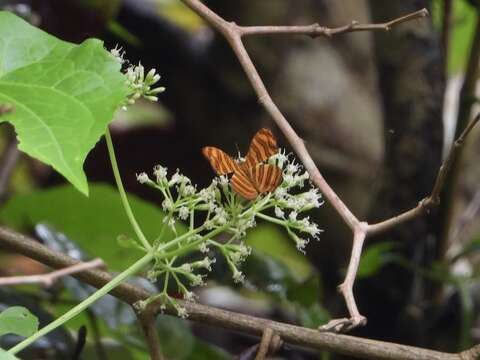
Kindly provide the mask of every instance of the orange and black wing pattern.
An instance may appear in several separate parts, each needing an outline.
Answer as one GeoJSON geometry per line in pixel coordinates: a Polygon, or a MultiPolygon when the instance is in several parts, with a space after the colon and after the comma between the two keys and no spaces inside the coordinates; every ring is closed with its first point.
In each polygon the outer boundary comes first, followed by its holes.
{"type": "Polygon", "coordinates": [[[274,191],[278,187],[282,181],[282,172],[280,168],[276,165],[264,164],[258,164],[256,167],[250,170],[250,178],[258,193],[262,193],[274,191]]]}
{"type": "Polygon", "coordinates": [[[239,167],[235,160],[227,154],[221,150],[217,148],[213,147],[204,147],[202,150],[203,155],[205,156],[210,163],[211,166],[217,175],[224,175],[232,173],[238,171],[239,167]]]}
{"type": "Polygon", "coordinates": [[[277,141],[269,129],[263,128],[256,133],[252,140],[244,162],[238,163],[231,157],[220,149],[213,147],[204,147],[202,150],[203,155],[207,158],[210,164],[217,175],[225,175],[233,173],[231,180],[231,186],[234,191],[245,199],[252,200],[262,193],[274,191],[279,186],[282,181],[282,171],[278,166],[262,163],[267,159],[278,152],[277,141]]]}
{"type": "Polygon", "coordinates": [[[266,128],[261,128],[255,135],[252,140],[248,151],[246,157],[246,165],[251,169],[252,169],[261,162],[267,160],[271,156],[277,153],[278,149],[277,142],[274,136],[270,130],[266,128]]]}

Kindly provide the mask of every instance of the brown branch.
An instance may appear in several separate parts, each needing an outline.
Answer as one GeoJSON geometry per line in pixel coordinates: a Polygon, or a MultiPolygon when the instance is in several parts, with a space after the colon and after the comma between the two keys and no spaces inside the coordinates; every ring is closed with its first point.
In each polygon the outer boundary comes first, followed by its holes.
{"type": "Polygon", "coordinates": [[[156,314],[148,310],[141,312],[136,311],[137,317],[139,321],[147,343],[151,360],[165,360],[162,354],[161,348],[156,327],[156,314]]]}
{"type": "Polygon", "coordinates": [[[426,8],[420,10],[388,22],[376,24],[361,24],[356,21],[352,21],[350,24],[339,27],[331,28],[321,26],[317,23],[304,26],[237,26],[240,36],[253,35],[280,34],[288,34],[307,35],[313,38],[320,36],[332,37],[332,36],[346,33],[362,31],[390,31],[392,27],[411,20],[425,17],[429,15],[429,14],[426,8]]]}
{"type": "Polygon", "coordinates": [[[255,360],[265,360],[266,356],[268,355],[272,339],[274,334],[272,329],[270,328],[266,328],[263,332],[261,340],[258,351],[256,355],[255,360]]]}
{"type": "MultiPolygon", "coordinates": [[[[396,221],[388,221],[370,227],[367,223],[359,221],[324,179],[308,151],[303,141],[296,133],[270,96],[258,72],[242,42],[243,35],[280,33],[318,35],[333,35],[355,31],[378,30],[390,30],[392,26],[428,15],[428,11],[423,9],[399,18],[380,24],[359,24],[354,22],[343,27],[330,29],[320,27],[316,24],[305,27],[246,27],[239,26],[232,22],[228,22],[210,9],[199,0],[181,0],[190,8],[225,37],[238,59],[257,96],[260,103],[270,115],[278,127],[279,127],[308,172],[312,183],[316,185],[353,232],[353,241],[351,257],[351,261],[355,261],[360,258],[365,237],[375,232],[382,231],[420,214],[422,211],[415,209],[396,217],[396,221]]],[[[345,319],[340,319],[341,327],[345,329],[366,323],[366,319],[360,314],[355,303],[352,289],[359,263],[349,263],[347,276],[339,288],[345,300],[350,315],[349,324],[345,324],[345,319]]],[[[338,328],[338,322],[333,328],[338,328]]]]}
{"type": "MultiPolygon", "coordinates": [[[[322,351],[326,351],[368,359],[393,359],[412,360],[421,359],[444,360],[472,360],[478,352],[478,346],[461,353],[451,354],[414,347],[338,334],[324,332],[247,315],[237,313],[199,304],[178,300],[181,305],[185,307],[191,320],[252,335],[261,336],[265,328],[270,328],[286,342],[322,351]]],[[[55,252],[25,236],[7,228],[0,226],[0,245],[7,249],[17,252],[54,268],[63,268],[78,264],[78,261],[64,254],[55,252]]],[[[132,305],[138,301],[147,299],[152,294],[141,288],[125,282],[112,290],[110,294],[132,305]]],[[[95,269],[91,269],[72,275],[77,279],[98,288],[103,286],[113,278],[109,273],[95,269]]],[[[145,311],[155,311],[160,308],[161,304],[155,303],[145,311]]],[[[177,313],[175,309],[168,307],[165,312],[173,315],[177,313]]]]}
{"type": "Polygon", "coordinates": [[[45,286],[51,286],[56,281],[60,278],[67,276],[90,269],[94,268],[103,267],[104,263],[102,259],[97,258],[91,261],[77,264],[68,267],[63,269],[58,270],[45,274],[32,275],[22,276],[18,276],[0,277],[0,286],[10,286],[22,284],[41,284],[45,286]]]}
{"type": "Polygon", "coordinates": [[[440,202],[440,195],[443,189],[450,170],[462,149],[466,138],[471,131],[480,120],[480,112],[465,128],[458,138],[453,144],[447,157],[444,161],[439,170],[432,192],[429,197],[424,199],[414,208],[394,217],[379,223],[368,225],[368,235],[377,234],[400,224],[416,217],[426,212],[434,206],[437,206],[440,202]]]}

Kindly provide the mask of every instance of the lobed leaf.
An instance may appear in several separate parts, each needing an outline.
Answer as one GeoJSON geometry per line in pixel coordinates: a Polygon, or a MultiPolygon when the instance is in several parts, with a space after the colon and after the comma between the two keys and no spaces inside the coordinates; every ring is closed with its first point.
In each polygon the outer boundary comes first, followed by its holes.
{"type": "Polygon", "coordinates": [[[0,122],[8,121],[15,127],[20,149],[29,155],[51,166],[60,173],[81,192],[88,196],[88,186],[83,166],[86,156],[103,134],[114,113],[126,96],[127,90],[124,77],[120,71],[120,64],[104,47],[100,40],[90,39],[78,45],[62,41],[32,26],[23,20],[8,12],[0,12],[0,104],[11,104],[15,111],[0,118],[0,122]]]}

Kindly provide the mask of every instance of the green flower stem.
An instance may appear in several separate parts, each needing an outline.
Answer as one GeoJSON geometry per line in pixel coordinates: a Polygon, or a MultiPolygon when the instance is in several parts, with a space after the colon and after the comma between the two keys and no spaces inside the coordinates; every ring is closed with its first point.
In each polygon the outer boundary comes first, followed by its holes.
{"type": "Polygon", "coordinates": [[[96,301],[108,293],[126,279],[139,271],[153,259],[153,252],[149,252],[131,266],[118,275],[86,299],[63,315],[38,331],[7,351],[11,354],[16,354],[37,340],[68,321],[87,308],[96,301]]]}
{"type": "Polygon", "coordinates": [[[286,227],[285,224],[285,220],[281,220],[264,214],[262,213],[257,213],[256,215],[261,218],[270,222],[286,227]]]}
{"type": "MultiPolygon", "coordinates": [[[[200,232],[204,229],[204,225],[201,226],[193,230],[187,232],[167,243],[166,243],[161,246],[160,245],[154,250],[157,252],[161,252],[168,248],[169,248],[179,243],[187,238],[200,232]]],[[[167,256],[162,256],[159,258],[164,258],[167,256]]]]}
{"type": "Polygon", "coordinates": [[[107,128],[105,134],[108,151],[117,187],[119,191],[121,197],[122,203],[126,212],[128,218],[138,238],[147,251],[153,248],[147,240],[135,218],[127,198],[120,175],[116,158],[112,140],[108,127],[107,128]]]}
{"type": "MultiPolygon", "coordinates": [[[[203,242],[208,240],[217,235],[226,229],[230,225],[226,224],[225,225],[212,231],[206,235],[199,239],[178,249],[156,256],[156,259],[170,258],[174,256],[179,256],[189,252],[194,249],[203,242]]],[[[178,238],[165,245],[168,245],[179,238],[178,238]]]]}

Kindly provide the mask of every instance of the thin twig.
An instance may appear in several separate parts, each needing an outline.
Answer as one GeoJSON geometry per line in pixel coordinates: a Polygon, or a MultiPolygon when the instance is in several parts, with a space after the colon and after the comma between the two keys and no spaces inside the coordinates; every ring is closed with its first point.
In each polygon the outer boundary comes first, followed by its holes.
{"type": "MultiPolygon", "coordinates": [[[[462,353],[451,354],[414,347],[338,334],[329,333],[237,313],[195,303],[178,300],[178,304],[185,307],[191,320],[240,332],[251,335],[261,336],[265,328],[270,328],[286,342],[322,351],[326,351],[368,359],[393,359],[412,360],[421,359],[444,360],[473,360],[475,355],[467,355],[471,357],[461,357],[467,354],[477,354],[478,346],[462,353]]],[[[25,236],[7,228],[0,226],[0,244],[5,248],[29,257],[53,268],[63,268],[78,264],[78,261],[64,254],[53,251],[25,236]]],[[[110,292],[110,294],[132,305],[138,301],[144,300],[153,295],[146,290],[128,283],[122,283],[110,292]]],[[[113,278],[108,273],[95,269],[91,269],[72,275],[79,280],[98,288],[103,286],[113,278]]],[[[169,306],[165,312],[176,316],[177,311],[169,306]]],[[[159,309],[161,304],[151,304],[159,309]]],[[[158,309],[150,308],[146,311],[153,311],[158,309]]]]}
{"type": "MultiPolygon", "coordinates": [[[[459,105],[455,133],[455,137],[458,137],[461,132],[467,127],[472,116],[472,112],[475,96],[476,86],[480,72],[480,8],[476,7],[476,23],[474,33],[471,40],[470,51],[467,61],[465,75],[459,96],[459,105]]],[[[461,168],[462,150],[461,148],[455,154],[452,160],[451,169],[445,181],[445,189],[442,195],[442,229],[438,247],[438,259],[440,260],[444,258],[450,243],[450,237],[453,218],[455,211],[457,190],[461,168]]]]}
{"type": "Polygon", "coordinates": [[[22,284],[41,284],[48,287],[52,285],[56,281],[60,278],[90,269],[94,268],[103,267],[104,263],[102,259],[97,258],[91,261],[77,264],[71,266],[63,269],[58,270],[45,274],[21,276],[0,277],[0,286],[10,286],[22,284]]]}
{"type": "Polygon", "coordinates": [[[440,195],[445,185],[445,181],[454,162],[462,148],[468,135],[475,126],[480,120],[480,112],[465,128],[458,138],[451,147],[449,154],[441,166],[438,173],[431,195],[419,202],[419,204],[414,208],[387,220],[374,224],[368,225],[368,235],[371,235],[379,233],[405,222],[426,212],[434,206],[438,205],[440,201],[440,195]]]}
{"type": "MultiPolygon", "coordinates": [[[[370,228],[367,223],[359,221],[357,218],[343,202],[325,180],[316,166],[303,141],[296,133],[270,96],[258,72],[242,42],[242,35],[282,33],[307,34],[311,36],[324,35],[328,36],[355,31],[378,30],[388,31],[394,26],[415,19],[427,16],[428,12],[426,8],[381,24],[359,24],[354,22],[342,27],[330,29],[321,27],[316,24],[305,27],[266,27],[261,26],[249,27],[239,26],[232,22],[228,22],[205,5],[199,0],[181,0],[190,8],[225,37],[239,61],[257,96],[259,102],[266,110],[283,133],[309,174],[312,183],[316,185],[342,218],[354,233],[351,257],[351,261],[355,261],[360,258],[365,237],[370,235],[370,228]]],[[[346,324],[344,319],[340,319],[343,328],[348,328],[366,323],[365,319],[359,312],[355,303],[352,289],[358,267],[355,263],[348,266],[347,276],[339,288],[345,300],[350,316],[350,325],[346,324]]],[[[420,214],[419,209],[397,217],[397,222],[386,221],[380,226],[373,227],[376,231],[383,230],[420,214]]]]}
{"type": "Polygon", "coordinates": [[[267,327],[263,332],[259,348],[255,358],[255,360],[265,360],[266,357],[269,352],[270,345],[273,335],[274,334],[272,329],[267,327]]]}
{"type": "Polygon", "coordinates": [[[162,353],[157,331],[156,326],[156,314],[147,310],[140,313],[137,312],[137,317],[139,321],[147,343],[151,360],[165,360],[162,353]]]}
{"type": "Polygon", "coordinates": [[[331,28],[321,26],[317,23],[304,26],[236,26],[241,36],[253,35],[280,34],[288,34],[307,35],[313,37],[323,36],[330,37],[341,34],[362,31],[390,31],[392,27],[411,20],[425,17],[429,15],[428,11],[425,8],[415,12],[388,22],[376,24],[361,24],[356,21],[352,21],[350,24],[339,27],[331,28]]]}
{"type": "Polygon", "coordinates": [[[470,201],[460,216],[455,227],[452,231],[451,239],[453,243],[458,244],[464,244],[464,241],[471,238],[472,234],[473,226],[476,225],[476,219],[480,211],[480,188],[478,188],[470,201]]]}

